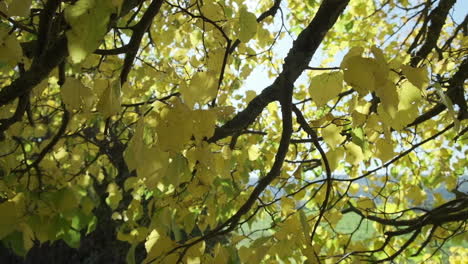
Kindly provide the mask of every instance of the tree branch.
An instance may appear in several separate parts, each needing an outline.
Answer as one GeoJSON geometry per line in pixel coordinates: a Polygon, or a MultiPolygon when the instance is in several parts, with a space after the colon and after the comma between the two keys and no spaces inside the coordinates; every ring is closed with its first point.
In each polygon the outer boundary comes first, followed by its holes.
{"type": "MultiPolygon", "coordinates": [[[[11,102],[15,99],[27,93],[49,75],[51,71],[61,63],[68,55],[67,42],[66,37],[63,35],[49,45],[50,47],[46,48],[42,56],[38,59],[33,60],[31,67],[25,73],[15,80],[9,85],[0,89],[0,107],[5,105],[11,102]]],[[[128,12],[138,3],[138,0],[124,0],[121,10],[120,16],[124,16],[128,12]]],[[[115,17],[111,24],[115,22],[119,17],[115,17]]]]}
{"type": "MultiPolygon", "coordinates": [[[[410,66],[416,67],[421,60],[425,59],[430,52],[435,48],[443,26],[447,17],[449,11],[452,7],[455,4],[456,0],[441,0],[436,8],[429,14],[431,24],[428,29],[426,36],[426,40],[423,45],[416,53],[412,58],[410,62],[410,66]]],[[[425,26],[424,28],[420,30],[425,30],[425,26]]]]}
{"type": "Polygon", "coordinates": [[[133,26],[133,33],[129,42],[126,46],[127,51],[125,56],[123,68],[120,77],[121,85],[123,85],[126,81],[133,64],[133,62],[137,54],[143,36],[150,26],[154,18],[158,13],[163,2],[163,0],[153,0],[149,6],[139,22],[133,26]]]}

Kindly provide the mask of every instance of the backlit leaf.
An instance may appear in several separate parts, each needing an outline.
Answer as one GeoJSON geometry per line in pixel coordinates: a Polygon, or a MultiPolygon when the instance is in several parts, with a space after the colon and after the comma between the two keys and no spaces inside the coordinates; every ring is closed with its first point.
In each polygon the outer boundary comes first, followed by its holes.
{"type": "Polygon", "coordinates": [[[116,114],[120,111],[121,105],[121,95],[120,82],[117,80],[108,83],[106,88],[100,97],[99,103],[97,105],[97,110],[102,113],[103,117],[109,117],[116,114]]]}
{"type": "Polygon", "coordinates": [[[386,162],[392,158],[394,157],[393,144],[387,140],[383,139],[378,139],[375,143],[375,147],[376,151],[375,154],[381,161],[385,163],[386,162]]]}
{"type": "Polygon", "coordinates": [[[260,150],[258,146],[257,145],[253,145],[251,146],[250,146],[248,150],[248,154],[249,160],[253,161],[257,159],[260,155],[260,150]]]}
{"type": "Polygon", "coordinates": [[[333,72],[321,74],[316,76],[311,79],[311,83],[309,87],[309,93],[314,102],[319,106],[326,104],[330,100],[337,96],[341,92],[343,88],[343,73],[339,72],[333,72]]]}
{"type": "Polygon", "coordinates": [[[409,81],[410,82],[414,85],[420,89],[425,89],[429,82],[429,75],[428,71],[426,67],[415,68],[407,65],[403,65],[401,68],[403,73],[409,81]]]}
{"type": "Polygon", "coordinates": [[[95,98],[94,94],[91,89],[82,84],[81,81],[70,77],[66,79],[64,84],[61,88],[61,93],[62,99],[68,109],[73,110],[77,110],[82,109],[88,112],[92,108],[95,98]]]}
{"type": "Polygon", "coordinates": [[[346,153],[346,161],[354,165],[356,165],[364,159],[364,157],[362,149],[357,145],[351,142],[349,142],[349,143],[345,145],[346,153]]]}
{"type": "Polygon", "coordinates": [[[240,8],[239,23],[239,40],[245,43],[255,36],[257,29],[257,25],[256,16],[248,11],[245,7],[240,8]]]}
{"type": "Polygon", "coordinates": [[[114,10],[110,1],[86,0],[79,0],[72,5],[69,5],[65,10],[65,18],[71,29],[66,32],[69,53],[73,63],[80,63],[93,51],[98,47],[103,37],[107,30],[110,14],[114,10]]]}
{"type": "Polygon", "coordinates": [[[359,92],[360,95],[364,95],[371,91],[375,90],[375,85],[376,79],[373,72],[376,66],[374,60],[370,58],[366,58],[355,56],[348,59],[346,63],[346,67],[344,70],[344,80],[355,89],[359,92]]]}
{"type": "Polygon", "coordinates": [[[106,203],[108,204],[111,209],[115,210],[117,207],[122,198],[122,193],[119,187],[114,183],[110,183],[107,188],[108,197],[106,199],[106,203]]]}
{"type": "Polygon", "coordinates": [[[336,124],[331,124],[326,127],[322,129],[322,135],[325,141],[332,149],[336,147],[336,146],[344,141],[346,137],[341,135],[340,133],[342,130],[342,128],[335,125],[336,124]]]}
{"type": "Polygon", "coordinates": [[[204,104],[212,100],[216,97],[217,93],[217,84],[218,80],[216,75],[212,72],[198,72],[193,75],[189,86],[183,85],[180,90],[183,99],[186,104],[192,109],[195,103],[204,104]]]}

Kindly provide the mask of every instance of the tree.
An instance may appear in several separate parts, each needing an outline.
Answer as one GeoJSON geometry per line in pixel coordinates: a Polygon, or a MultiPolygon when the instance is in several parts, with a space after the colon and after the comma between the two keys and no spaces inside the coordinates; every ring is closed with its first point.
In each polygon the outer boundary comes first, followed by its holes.
{"type": "Polygon", "coordinates": [[[447,260],[447,248],[454,263],[467,254],[466,244],[460,242],[466,232],[468,197],[463,187],[467,165],[465,146],[468,116],[466,98],[468,16],[455,8],[455,0],[423,1],[390,0],[256,1],[224,0],[6,0],[0,2],[0,88],[0,232],[2,263],[36,263],[53,259],[61,263],[246,263],[288,261],[299,263],[427,262],[447,260]],[[245,87],[246,78],[263,66],[273,80],[267,87],[245,87]],[[275,52],[281,39],[295,39],[285,58],[279,58],[275,52]]]}

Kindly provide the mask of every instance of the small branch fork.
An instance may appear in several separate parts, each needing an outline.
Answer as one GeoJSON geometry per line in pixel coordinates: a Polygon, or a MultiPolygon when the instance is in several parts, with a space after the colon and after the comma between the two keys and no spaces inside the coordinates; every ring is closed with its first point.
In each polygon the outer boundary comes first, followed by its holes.
{"type": "Polygon", "coordinates": [[[376,222],[386,227],[398,228],[396,231],[389,231],[385,232],[386,238],[382,246],[374,250],[362,251],[355,251],[348,254],[352,255],[363,254],[372,254],[384,250],[385,246],[395,237],[410,234],[412,233],[411,237],[394,253],[386,258],[378,260],[377,263],[391,261],[403,252],[408,246],[412,244],[417,237],[421,234],[423,227],[428,226],[432,226],[431,230],[424,241],[419,247],[417,252],[412,255],[414,256],[418,255],[430,241],[434,234],[437,228],[442,228],[443,225],[452,222],[462,222],[468,220],[468,195],[467,195],[445,203],[417,217],[406,220],[391,219],[378,217],[368,212],[364,213],[350,203],[348,203],[349,207],[341,212],[346,213],[353,212],[365,219],[376,222]]]}

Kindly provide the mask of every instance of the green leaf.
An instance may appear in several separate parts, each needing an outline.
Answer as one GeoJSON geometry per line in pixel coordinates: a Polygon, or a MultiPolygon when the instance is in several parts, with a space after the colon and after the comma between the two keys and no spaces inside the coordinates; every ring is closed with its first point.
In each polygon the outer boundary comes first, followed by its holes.
{"type": "Polygon", "coordinates": [[[12,249],[15,254],[19,256],[24,256],[27,254],[27,250],[24,247],[23,234],[20,232],[15,230],[11,230],[14,231],[7,236],[8,237],[2,238],[2,242],[9,248],[12,249]]]}
{"type": "Polygon", "coordinates": [[[345,28],[347,32],[348,32],[353,29],[354,25],[354,21],[352,21],[348,22],[346,25],[345,23],[345,28]]]}
{"type": "Polygon", "coordinates": [[[81,237],[80,233],[70,228],[68,228],[61,237],[66,243],[69,246],[73,248],[79,248],[80,244],[80,241],[81,237]]]}

